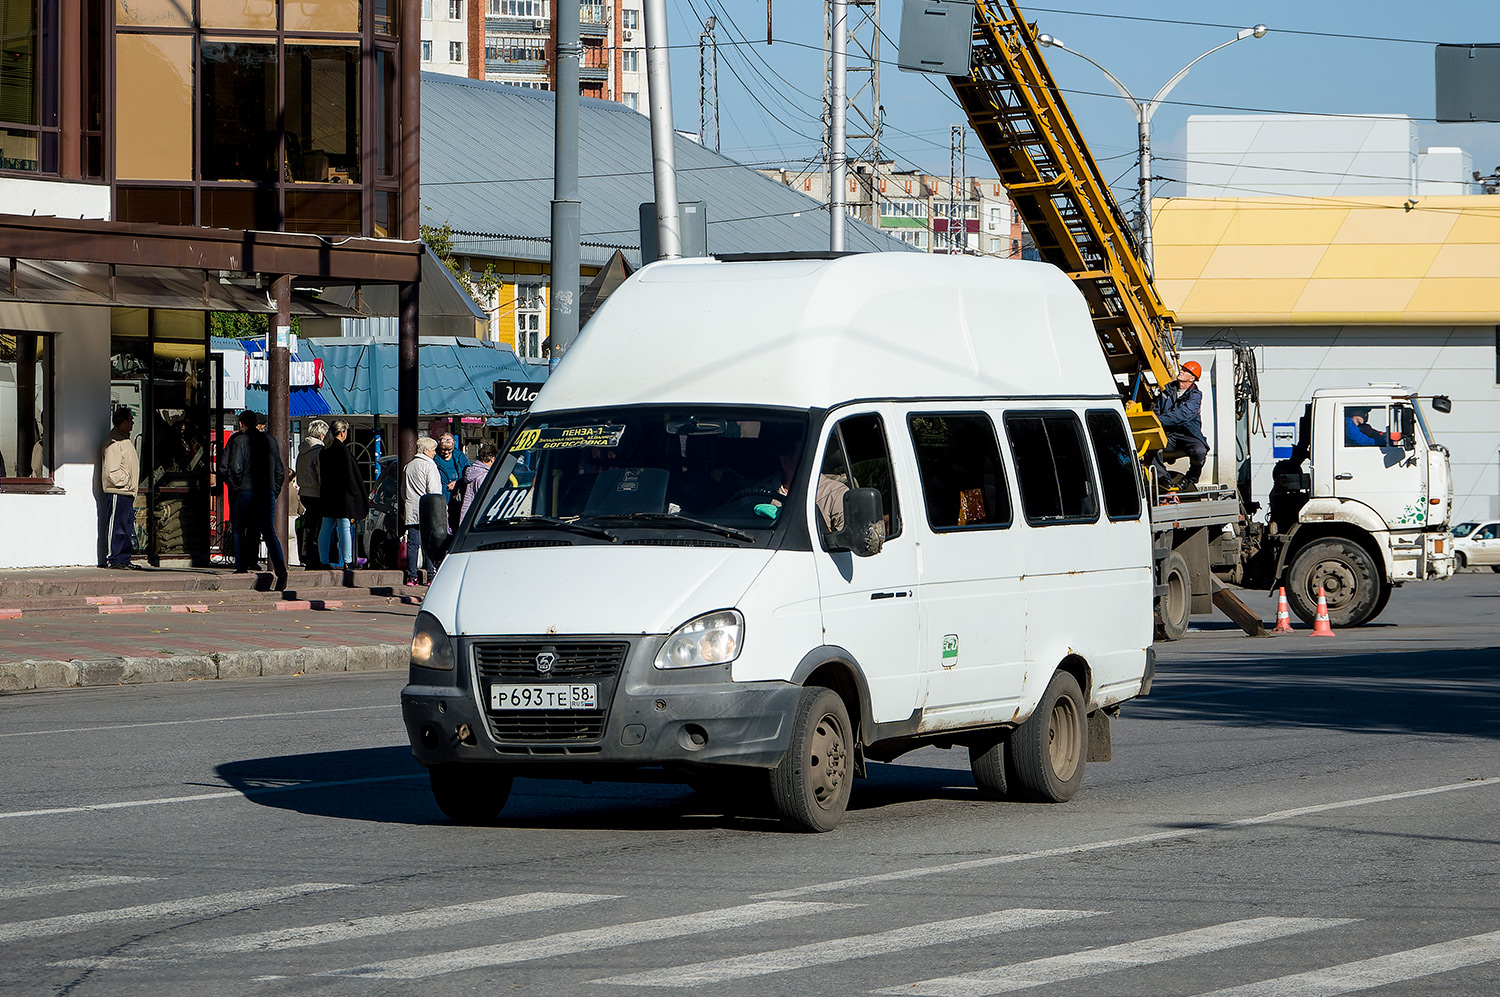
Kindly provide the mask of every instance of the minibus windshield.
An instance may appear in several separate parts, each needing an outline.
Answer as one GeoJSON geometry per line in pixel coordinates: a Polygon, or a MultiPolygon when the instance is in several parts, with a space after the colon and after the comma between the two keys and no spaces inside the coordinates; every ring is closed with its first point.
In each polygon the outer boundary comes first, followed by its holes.
{"type": "Polygon", "coordinates": [[[805,411],[738,407],[669,407],[663,406],[538,413],[527,419],[512,437],[506,459],[494,475],[469,528],[480,531],[520,528],[547,528],[548,521],[599,525],[612,530],[635,528],[708,533],[744,542],[754,541],[754,532],[772,530],[793,483],[810,422],[805,411]]]}

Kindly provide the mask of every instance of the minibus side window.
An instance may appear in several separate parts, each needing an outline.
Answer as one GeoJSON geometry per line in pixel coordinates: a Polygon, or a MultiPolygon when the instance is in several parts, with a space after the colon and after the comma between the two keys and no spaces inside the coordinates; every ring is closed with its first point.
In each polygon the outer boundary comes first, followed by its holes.
{"type": "Polygon", "coordinates": [[[1098,517],[1097,491],[1085,452],[1081,425],[1074,412],[1060,413],[1015,413],[1005,416],[1006,429],[1016,467],[1022,506],[1028,523],[1036,526],[1096,521],[1098,517]]]}
{"type": "Polygon", "coordinates": [[[961,529],[1009,527],[1013,519],[1010,498],[993,424],[983,414],[912,414],[907,420],[918,462],[928,522],[934,531],[961,529]]]}
{"type": "Polygon", "coordinates": [[[1091,410],[1085,415],[1101,484],[1106,512],[1111,520],[1140,519],[1141,507],[1139,466],[1131,442],[1118,413],[1106,410],[1091,410]]]}
{"type": "Polygon", "coordinates": [[[849,488],[876,488],[882,495],[887,540],[899,536],[901,529],[900,513],[891,461],[882,422],[877,414],[864,414],[847,418],[839,422],[831,432],[820,468],[815,494],[823,529],[840,527],[842,494],[849,488]]]}

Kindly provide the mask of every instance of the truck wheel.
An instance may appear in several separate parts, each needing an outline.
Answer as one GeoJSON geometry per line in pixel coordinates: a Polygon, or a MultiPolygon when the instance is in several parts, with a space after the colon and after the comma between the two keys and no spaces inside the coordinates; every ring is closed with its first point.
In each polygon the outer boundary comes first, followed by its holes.
{"type": "Polygon", "coordinates": [[[496,765],[482,764],[449,763],[428,768],[431,787],[437,805],[450,820],[462,824],[481,824],[489,822],[501,811],[508,799],[512,785],[512,778],[508,771],[496,765]]]}
{"type": "Polygon", "coordinates": [[[1081,690],[1075,678],[1067,672],[1059,671],[1052,678],[1035,711],[1012,735],[1010,742],[1017,787],[1026,797],[1044,802],[1066,802],[1074,796],[1081,785],[1087,752],[1087,731],[1086,708],[1081,690]]]}
{"type": "Polygon", "coordinates": [[[770,786],[773,806],[785,825],[791,829],[810,832],[826,832],[835,828],[845,813],[852,786],[854,742],[847,710],[840,696],[827,687],[805,687],[793,718],[791,743],[786,754],[770,773],[770,786]]]}
{"type": "Polygon", "coordinates": [[[1166,590],[1159,598],[1156,609],[1157,635],[1161,640],[1174,641],[1182,638],[1188,630],[1191,607],[1191,583],[1189,571],[1185,558],[1177,551],[1171,551],[1162,562],[1160,572],[1161,584],[1166,585],[1166,590]]]}
{"type": "Polygon", "coordinates": [[[1500,573],[1500,566],[1492,565],[1491,568],[1492,572],[1500,573]]]}
{"type": "Polygon", "coordinates": [[[1318,589],[1324,589],[1330,624],[1335,627],[1358,626],[1372,618],[1382,585],[1378,568],[1370,554],[1354,542],[1340,539],[1329,539],[1310,544],[1298,553],[1291,566],[1288,589],[1288,600],[1292,609],[1305,623],[1312,624],[1316,618],[1318,589]]]}
{"type": "Polygon", "coordinates": [[[1013,766],[1005,735],[995,734],[969,746],[971,772],[981,797],[990,800],[1005,800],[1014,798],[1017,783],[1013,771],[1013,766]]]}

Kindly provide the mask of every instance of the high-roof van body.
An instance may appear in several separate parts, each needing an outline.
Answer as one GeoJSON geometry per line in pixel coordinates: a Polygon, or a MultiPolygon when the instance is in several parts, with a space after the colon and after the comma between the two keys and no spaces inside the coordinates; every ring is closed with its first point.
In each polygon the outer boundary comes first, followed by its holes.
{"type": "Polygon", "coordinates": [[[451,543],[416,625],[410,683],[401,694],[406,725],[442,808],[457,819],[486,819],[500,809],[513,774],[606,778],[612,767],[665,767],[698,784],[722,780],[764,789],[789,825],[821,831],[836,825],[863,764],[928,743],[966,746],[985,794],[1069,799],[1081,780],[1086,755],[1107,750],[1108,714],[1150,687],[1153,557],[1139,474],[1121,404],[1081,296],[1055,267],[1017,261],[893,254],[760,262],[672,261],[647,266],[610,296],[542,390],[451,543]]]}

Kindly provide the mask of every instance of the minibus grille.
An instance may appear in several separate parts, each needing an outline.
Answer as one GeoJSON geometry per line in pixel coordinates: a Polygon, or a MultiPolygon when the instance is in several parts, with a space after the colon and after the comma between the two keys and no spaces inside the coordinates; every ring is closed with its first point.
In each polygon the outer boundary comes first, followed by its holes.
{"type": "Polygon", "coordinates": [[[541,742],[592,741],[600,739],[604,734],[606,715],[604,710],[591,711],[533,711],[493,712],[489,714],[490,725],[496,740],[514,742],[541,742]]]}
{"type": "Polygon", "coordinates": [[[526,682],[614,678],[625,659],[630,646],[627,642],[557,641],[534,640],[530,641],[480,641],[473,644],[473,658],[477,672],[482,680],[526,682]],[[538,672],[537,656],[549,652],[557,655],[548,672],[538,672]]]}

